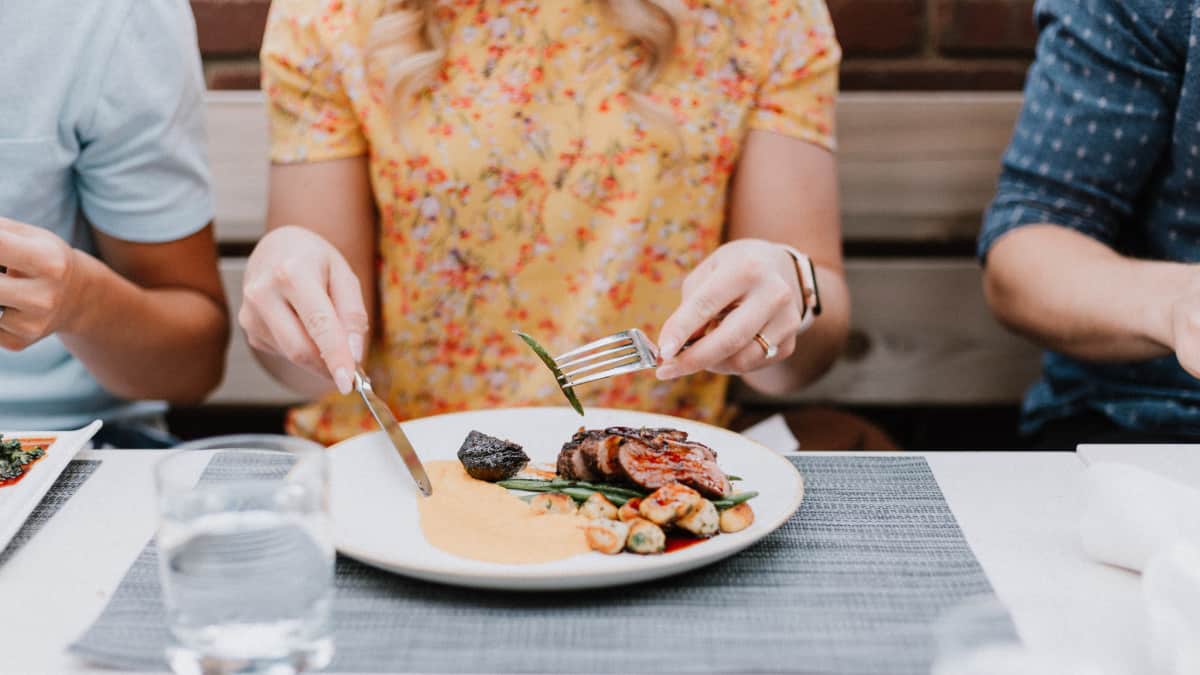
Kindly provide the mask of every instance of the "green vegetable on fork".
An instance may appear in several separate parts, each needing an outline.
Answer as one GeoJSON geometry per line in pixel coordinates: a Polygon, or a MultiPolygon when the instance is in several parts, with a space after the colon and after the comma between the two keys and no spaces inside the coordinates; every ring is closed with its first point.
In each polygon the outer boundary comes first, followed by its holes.
{"type": "Polygon", "coordinates": [[[548,352],[535,340],[527,334],[519,331],[514,331],[535,353],[551,371],[555,378],[556,383],[564,394],[573,409],[582,416],[584,412],[583,408],[573,389],[563,384],[566,380],[564,375],[548,352]]]}

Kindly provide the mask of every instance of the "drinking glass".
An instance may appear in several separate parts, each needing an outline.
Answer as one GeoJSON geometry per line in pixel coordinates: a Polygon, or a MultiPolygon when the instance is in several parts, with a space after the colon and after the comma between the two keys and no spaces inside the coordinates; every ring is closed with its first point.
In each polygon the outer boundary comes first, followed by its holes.
{"type": "Polygon", "coordinates": [[[329,469],[323,450],[224,449],[211,451],[179,450],[159,461],[155,473],[160,521],[156,542],[168,625],[175,642],[167,650],[167,661],[176,673],[292,673],[323,668],[333,656],[330,622],[335,554],[329,510],[329,469]]]}

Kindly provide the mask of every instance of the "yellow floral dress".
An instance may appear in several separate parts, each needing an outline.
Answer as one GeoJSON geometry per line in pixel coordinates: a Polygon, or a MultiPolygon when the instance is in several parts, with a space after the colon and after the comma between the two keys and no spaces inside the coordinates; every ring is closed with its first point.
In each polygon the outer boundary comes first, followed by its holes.
{"type": "MultiPolygon", "coordinates": [[[[380,0],[274,0],[263,47],[264,86],[268,99],[273,162],[312,162],[367,155],[381,224],[378,232],[380,315],[367,366],[376,386],[401,419],[466,409],[565,403],[550,374],[511,331],[525,329],[555,353],[621,329],[639,327],[653,337],[676,306],[683,277],[722,242],[728,185],[746,135],[752,129],[774,132],[834,149],[833,118],[840,52],[823,0],[690,1],[674,52],[648,94],[659,112],[647,114],[630,96],[628,77],[643,55],[597,1],[541,2],[534,0],[446,0],[436,13],[449,47],[437,84],[410,103],[398,134],[383,83],[368,72],[364,48],[369,27],[382,10],[380,0]]],[[[724,408],[727,379],[707,373],[668,383],[642,372],[579,388],[584,405],[640,409],[717,422],[724,408]]],[[[290,431],[330,444],[372,426],[358,401],[335,395],[291,413],[290,431]]]]}

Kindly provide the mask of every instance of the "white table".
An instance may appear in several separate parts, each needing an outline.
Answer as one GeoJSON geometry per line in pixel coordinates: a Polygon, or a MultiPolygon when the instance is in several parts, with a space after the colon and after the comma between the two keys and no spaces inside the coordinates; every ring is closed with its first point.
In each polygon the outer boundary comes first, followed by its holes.
{"type": "MultiPolygon", "coordinates": [[[[1143,639],[1138,576],[1088,561],[1079,547],[1076,527],[1082,508],[1080,490],[1084,462],[1073,453],[931,453],[926,456],[951,507],[1001,600],[1010,607],[1022,639],[1033,649],[1059,649],[1094,659],[1114,675],[1135,675],[1149,670],[1143,639]]],[[[13,636],[20,636],[20,647],[6,650],[0,673],[85,672],[88,666],[67,654],[64,648],[96,618],[130,564],[151,536],[156,522],[150,466],[159,454],[151,451],[85,451],[80,458],[104,460],[95,473],[47,525],[0,570],[0,647],[13,636]]]]}
{"type": "Polygon", "coordinates": [[[1104,461],[1117,461],[1137,466],[1195,487],[1200,488],[1200,446],[1192,445],[1084,445],[1079,447],[1078,453],[1081,459],[1087,464],[1104,461]]]}

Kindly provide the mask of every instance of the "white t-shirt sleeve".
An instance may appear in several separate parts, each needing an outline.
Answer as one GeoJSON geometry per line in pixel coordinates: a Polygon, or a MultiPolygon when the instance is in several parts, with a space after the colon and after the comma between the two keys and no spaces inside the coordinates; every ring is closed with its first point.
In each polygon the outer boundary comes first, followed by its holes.
{"type": "Polygon", "coordinates": [[[113,237],[134,242],[153,243],[180,240],[202,229],[213,217],[211,179],[207,163],[203,81],[194,20],[186,0],[136,0],[132,6],[113,48],[99,72],[100,90],[89,120],[79,130],[80,153],[74,167],[82,211],[95,228],[113,237]]]}

